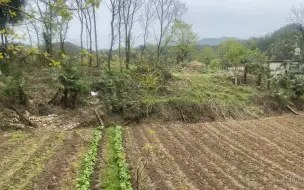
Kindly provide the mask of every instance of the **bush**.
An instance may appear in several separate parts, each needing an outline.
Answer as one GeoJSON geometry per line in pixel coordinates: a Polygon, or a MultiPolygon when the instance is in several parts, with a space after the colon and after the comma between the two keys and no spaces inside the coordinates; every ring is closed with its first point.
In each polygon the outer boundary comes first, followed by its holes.
{"type": "Polygon", "coordinates": [[[21,104],[26,104],[27,102],[27,98],[23,88],[24,88],[24,84],[25,80],[22,72],[16,72],[11,76],[6,78],[5,82],[5,86],[3,91],[4,95],[10,98],[13,102],[17,102],[21,104]]]}
{"type": "Polygon", "coordinates": [[[140,92],[138,86],[131,76],[127,71],[122,73],[118,71],[105,71],[102,76],[99,82],[93,85],[92,89],[100,93],[100,97],[106,105],[108,110],[110,110],[115,113],[122,113],[129,107],[137,103],[136,102],[140,97],[140,92]]]}

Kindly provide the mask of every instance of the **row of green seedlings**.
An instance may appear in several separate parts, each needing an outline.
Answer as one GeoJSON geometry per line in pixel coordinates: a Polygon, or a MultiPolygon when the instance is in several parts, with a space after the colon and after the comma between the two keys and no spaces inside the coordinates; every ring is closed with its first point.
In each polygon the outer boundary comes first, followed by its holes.
{"type": "Polygon", "coordinates": [[[113,148],[115,153],[115,159],[117,163],[118,167],[118,174],[120,181],[120,188],[126,190],[132,190],[131,177],[128,164],[127,164],[126,160],[126,156],[124,152],[123,146],[122,133],[122,127],[120,126],[116,126],[115,129],[115,135],[113,140],[114,144],[113,148]]]}
{"type": "Polygon", "coordinates": [[[92,175],[93,174],[97,159],[98,151],[99,146],[102,134],[102,127],[97,127],[94,132],[94,136],[91,142],[90,141],[90,146],[88,151],[86,154],[83,158],[80,170],[79,177],[77,180],[76,190],[86,190],[90,189],[91,184],[90,183],[92,175]]]}

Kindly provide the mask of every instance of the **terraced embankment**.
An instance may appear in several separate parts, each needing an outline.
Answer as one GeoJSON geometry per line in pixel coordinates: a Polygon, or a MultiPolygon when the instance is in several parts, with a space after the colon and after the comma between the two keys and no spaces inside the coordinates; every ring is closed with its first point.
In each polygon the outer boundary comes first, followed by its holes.
{"type": "Polygon", "coordinates": [[[134,186],[141,186],[141,188],[164,189],[304,189],[304,115],[298,116],[290,116],[276,117],[258,120],[238,121],[234,121],[218,123],[196,124],[192,125],[180,124],[162,125],[152,124],[134,127],[125,129],[124,133],[127,155],[132,167],[133,179],[134,186]]]}

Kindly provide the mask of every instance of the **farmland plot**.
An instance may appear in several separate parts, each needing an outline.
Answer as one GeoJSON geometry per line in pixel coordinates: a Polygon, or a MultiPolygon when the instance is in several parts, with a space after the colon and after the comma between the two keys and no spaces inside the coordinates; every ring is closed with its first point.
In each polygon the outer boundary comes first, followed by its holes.
{"type": "Polygon", "coordinates": [[[133,184],[142,188],[163,189],[304,189],[304,115],[298,116],[290,116],[276,117],[258,120],[238,121],[232,121],[220,123],[196,124],[192,125],[180,124],[163,125],[153,124],[127,128],[124,130],[125,145],[127,153],[127,157],[132,167],[133,179],[133,184]]]}
{"type": "Polygon", "coordinates": [[[81,159],[88,147],[89,141],[92,137],[92,130],[82,129],[81,130],[67,131],[55,131],[41,130],[29,132],[21,131],[14,131],[1,133],[0,138],[0,189],[35,189],[39,190],[44,189],[74,189],[76,185],[76,180],[78,176],[78,172],[81,159]]]}

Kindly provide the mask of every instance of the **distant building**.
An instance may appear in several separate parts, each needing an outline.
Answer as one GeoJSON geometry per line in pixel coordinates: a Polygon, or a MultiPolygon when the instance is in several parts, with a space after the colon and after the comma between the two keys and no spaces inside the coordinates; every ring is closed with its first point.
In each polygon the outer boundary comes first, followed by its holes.
{"type": "Polygon", "coordinates": [[[270,71],[271,71],[271,75],[274,77],[282,76],[285,74],[286,70],[289,74],[302,75],[304,74],[304,66],[299,63],[300,62],[294,61],[282,61],[278,60],[279,61],[272,61],[268,62],[270,71]],[[285,63],[287,62],[286,67],[285,69],[284,63],[285,63]]]}

